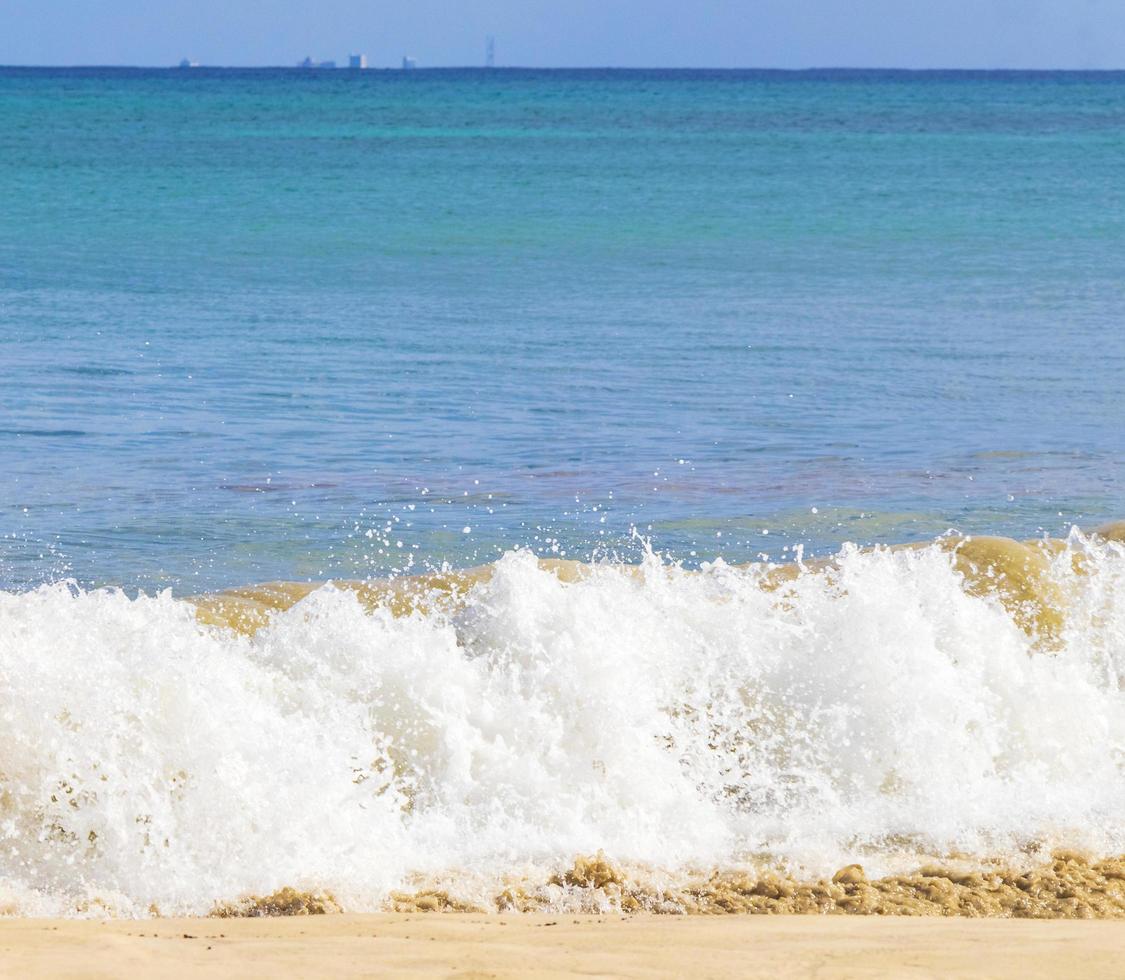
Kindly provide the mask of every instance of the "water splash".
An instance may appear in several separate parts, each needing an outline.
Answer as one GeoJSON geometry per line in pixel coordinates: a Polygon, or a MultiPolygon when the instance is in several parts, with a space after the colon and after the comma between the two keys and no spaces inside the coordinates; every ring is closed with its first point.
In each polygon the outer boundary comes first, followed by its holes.
{"type": "Polygon", "coordinates": [[[640,566],[545,564],[520,551],[474,573],[366,586],[276,587],[199,603],[54,585],[0,599],[0,907],[15,914],[193,912],[290,887],[330,895],[346,910],[385,908],[397,893],[430,889],[466,906],[488,906],[503,889],[564,876],[578,855],[598,852],[670,887],[705,869],[762,869],[815,878],[859,858],[872,876],[914,871],[935,858],[1020,861],[1064,845],[1101,857],[1125,852],[1125,548],[1112,537],[1075,534],[1066,542],[1032,547],[945,540],[929,547],[843,551],[829,563],[798,570],[716,563],[692,573],[650,557],[640,566]],[[215,624],[243,599],[257,606],[241,632],[215,624]]]}

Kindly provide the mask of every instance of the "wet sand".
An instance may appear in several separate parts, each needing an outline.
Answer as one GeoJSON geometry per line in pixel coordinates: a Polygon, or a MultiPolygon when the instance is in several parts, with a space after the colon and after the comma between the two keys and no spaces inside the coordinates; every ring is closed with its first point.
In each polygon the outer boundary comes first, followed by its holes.
{"type": "Polygon", "coordinates": [[[925,919],[838,916],[614,917],[374,914],[238,920],[192,919],[88,921],[17,919],[0,921],[0,975],[15,977],[315,977],[408,976],[462,977],[661,976],[726,977],[1021,977],[1125,977],[1125,923],[1114,921],[1041,921],[949,918],[925,919]]]}

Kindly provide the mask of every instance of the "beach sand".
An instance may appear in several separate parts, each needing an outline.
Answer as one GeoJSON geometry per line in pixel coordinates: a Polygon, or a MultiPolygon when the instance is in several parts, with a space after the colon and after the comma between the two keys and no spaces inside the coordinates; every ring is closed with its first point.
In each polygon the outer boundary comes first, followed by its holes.
{"type": "Polygon", "coordinates": [[[552,977],[556,976],[831,977],[1125,977],[1125,923],[1117,921],[1065,921],[827,916],[617,917],[371,914],[229,920],[185,919],[91,921],[15,919],[0,922],[0,975],[7,977],[314,977],[329,976],[552,977]]]}

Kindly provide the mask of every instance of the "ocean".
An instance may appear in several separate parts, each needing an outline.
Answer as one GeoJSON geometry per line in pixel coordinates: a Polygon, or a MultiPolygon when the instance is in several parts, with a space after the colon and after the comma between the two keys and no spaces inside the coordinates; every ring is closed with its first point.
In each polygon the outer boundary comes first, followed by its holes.
{"type": "Polygon", "coordinates": [[[188,70],[0,68],[0,845],[0,912],[78,914],[196,911],[285,887],[330,892],[346,909],[381,908],[398,892],[435,889],[481,908],[516,887],[552,908],[620,900],[563,874],[581,856],[601,852],[656,894],[694,869],[770,867],[814,877],[855,859],[885,874],[956,856],[1015,863],[1064,845],[1106,858],[1125,853],[1125,544],[1087,532],[1125,515],[1125,178],[1125,73],[820,71],[188,70]],[[953,535],[1057,540],[993,574],[956,556],[953,535]],[[388,580],[428,596],[412,606],[385,602],[388,580]],[[774,568],[818,559],[778,593],[774,568]]]}

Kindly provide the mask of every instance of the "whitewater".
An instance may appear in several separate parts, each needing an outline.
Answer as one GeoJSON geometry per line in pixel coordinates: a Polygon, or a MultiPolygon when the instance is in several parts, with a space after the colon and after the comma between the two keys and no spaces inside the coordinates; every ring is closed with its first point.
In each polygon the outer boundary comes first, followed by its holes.
{"type": "Polygon", "coordinates": [[[597,561],[569,574],[521,550],[419,602],[391,602],[339,583],[303,588],[251,628],[231,629],[201,600],[54,584],[0,595],[0,913],[20,915],[205,914],[222,903],[290,888],[324,894],[346,911],[384,909],[405,891],[438,890],[450,901],[494,910],[498,893],[522,890],[550,909],[579,904],[571,870],[583,855],[596,855],[658,892],[694,874],[745,870],[811,878],[860,860],[869,875],[911,872],[934,860],[1022,864],[1067,847],[1094,858],[1125,854],[1125,544],[1075,530],[1066,541],[1039,548],[1031,593],[998,563],[966,564],[957,542],[902,549],[846,547],[829,562],[793,566],[708,564],[690,571],[650,553],[640,566],[597,561]]]}

